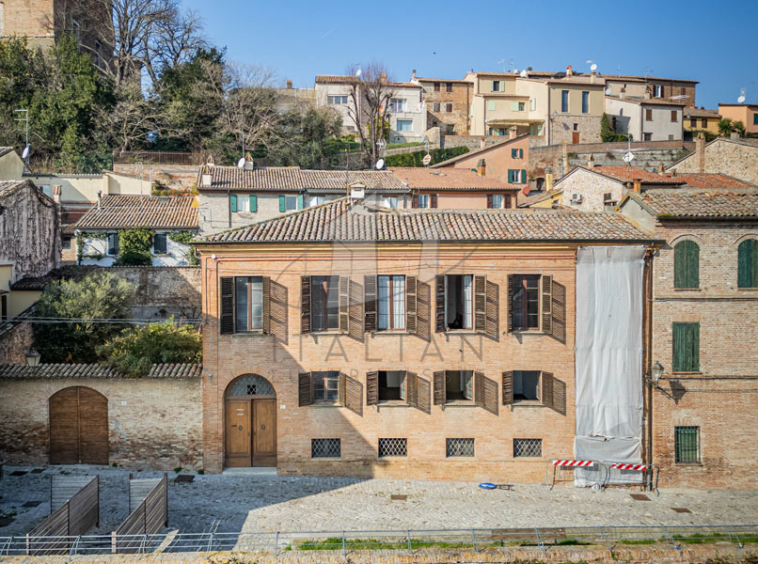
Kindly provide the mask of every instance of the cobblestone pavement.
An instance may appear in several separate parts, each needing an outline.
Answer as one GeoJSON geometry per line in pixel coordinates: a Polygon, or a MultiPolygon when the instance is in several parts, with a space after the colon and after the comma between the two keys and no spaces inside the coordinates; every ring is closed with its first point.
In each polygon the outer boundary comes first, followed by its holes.
{"type": "MultiPolygon", "coordinates": [[[[172,472],[169,493],[169,529],[185,532],[300,531],[466,528],[507,528],[573,526],[693,525],[702,524],[758,524],[758,491],[662,489],[659,496],[649,492],[650,501],[634,501],[629,494],[639,491],[627,489],[609,489],[603,492],[558,485],[553,491],[542,485],[516,485],[513,491],[481,490],[476,483],[334,478],[316,478],[245,475],[197,475],[191,484],[174,483],[172,472]],[[677,513],[672,508],[688,508],[692,513],[677,513]],[[391,495],[406,495],[406,500],[392,500],[391,495]]],[[[99,474],[101,487],[100,527],[91,533],[107,533],[116,528],[128,514],[128,471],[104,467],[51,467],[40,474],[10,475],[13,471],[31,468],[6,468],[5,476],[0,482],[0,514],[16,514],[13,522],[0,528],[0,536],[26,534],[49,514],[50,475],[54,473],[99,474]],[[37,507],[22,507],[24,502],[42,501],[37,507]]],[[[160,477],[160,472],[134,472],[137,477],[160,477]]]]}

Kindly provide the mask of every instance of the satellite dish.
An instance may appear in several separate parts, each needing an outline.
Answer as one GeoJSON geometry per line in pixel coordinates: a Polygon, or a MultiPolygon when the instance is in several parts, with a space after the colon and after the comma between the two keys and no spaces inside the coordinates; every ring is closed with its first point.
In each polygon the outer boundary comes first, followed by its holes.
{"type": "Polygon", "coordinates": [[[596,71],[598,66],[596,65],[598,64],[593,63],[590,67],[591,71],[596,71]]]}
{"type": "Polygon", "coordinates": [[[240,158],[237,164],[237,167],[241,169],[244,168],[244,167],[246,163],[246,159],[243,157],[244,158],[240,158]]]}
{"type": "Polygon", "coordinates": [[[605,90],[605,94],[608,95],[610,95],[612,91],[610,87],[607,87],[605,90]]]}
{"type": "Polygon", "coordinates": [[[378,159],[375,166],[376,170],[382,170],[384,167],[385,162],[384,159],[380,158],[381,159],[378,159]]]}
{"type": "Polygon", "coordinates": [[[522,70],[520,74],[520,77],[523,78],[528,78],[528,72],[526,70],[522,70]]]}
{"type": "Polygon", "coordinates": [[[737,100],[739,104],[743,104],[744,103],[746,99],[744,95],[740,95],[737,100]]]}
{"type": "Polygon", "coordinates": [[[30,149],[29,145],[26,145],[23,150],[21,156],[22,159],[24,159],[28,158],[30,150],[30,149]]]}
{"type": "Polygon", "coordinates": [[[358,68],[355,74],[356,77],[360,77],[362,73],[362,71],[359,67],[359,70],[358,68]]]}

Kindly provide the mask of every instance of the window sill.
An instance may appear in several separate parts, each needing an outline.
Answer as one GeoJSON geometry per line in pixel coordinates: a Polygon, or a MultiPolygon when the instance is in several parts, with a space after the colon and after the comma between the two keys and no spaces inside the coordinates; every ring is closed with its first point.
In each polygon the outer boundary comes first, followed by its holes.
{"type": "Polygon", "coordinates": [[[690,467],[701,468],[704,466],[702,462],[675,462],[675,466],[678,467],[690,467]]]}
{"type": "Polygon", "coordinates": [[[667,379],[676,379],[676,376],[684,376],[701,375],[704,373],[701,371],[673,371],[670,376],[666,378],[662,378],[662,380],[667,379]]]}
{"type": "Polygon", "coordinates": [[[407,335],[411,334],[407,330],[403,329],[396,330],[381,330],[370,332],[372,338],[378,336],[388,336],[407,335]]]}
{"type": "Polygon", "coordinates": [[[675,288],[677,287],[673,288],[674,292],[698,292],[702,291],[701,288],[675,288]]]}
{"type": "Polygon", "coordinates": [[[461,400],[457,400],[452,402],[448,402],[441,404],[444,408],[451,407],[480,407],[472,401],[461,400]]]}
{"type": "Polygon", "coordinates": [[[247,332],[237,332],[230,335],[233,337],[241,337],[239,338],[248,337],[264,337],[270,335],[261,331],[249,331],[247,332]]]}
{"type": "Polygon", "coordinates": [[[341,460],[341,457],[312,457],[311,460],[317,461],[321,460],[330,461],[341,460]]]}
{"type": "Polygon", "coordinates": [[[522,400],[518,401],[514,401],[511,406],[518,407],[546,407],[543,403],[538,400],[522,400]]]}
{"type": "Polygon", "coordinates": [[[454,330],[445,330],[443,333],[447,335],[472,335],[483,334],[471,329],[456,329],[454,330]]]}
{"type": "Polygon", "coordinates": [[[743,287],[745,288],[738,287],[738,291],[741,292],[758,292],[758,287],[743,287]]]}
{"type": "Polygon", "coordinates": [[[531,329],[527,330],[515,330],[511,331],[511,334],[528,335],[546,335],[543,331],[535,329],[531,329]]]}
{"type": "Polygon", "coordinates": [[[377,410],[380,408],[408,408],[411,406],[403,400],[398,400],[396,401],[381,401],[376,404],[377,410]]]}
{"type": "Polygon", "coordinates": [[[338,408],[343,407],[341,404],[337,403],[331,403],[326,402],[322,403],[314,403],[307,407],[317,408],[321,409],[322,408],[338,408]]]}

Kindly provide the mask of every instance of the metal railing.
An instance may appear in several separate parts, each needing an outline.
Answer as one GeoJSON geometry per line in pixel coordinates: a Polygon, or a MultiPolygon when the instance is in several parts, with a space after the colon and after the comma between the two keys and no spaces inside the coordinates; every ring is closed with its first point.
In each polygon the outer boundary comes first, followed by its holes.
{"type": "MultiPolygon", "coordinates": [[[[580,546],[606,548],[655,545],[677,549],[688,545],[729,544],[741,548],[748,544],[758,544],[758,525],[720,525],[716,526],[597,527],[513,528],[434,530],[256,532],[170,533],[117,536],[118,541],[133,547],[133,553],[198,553],[222,551],[243,551],[284,558],[305,552],[322,551],[340,554],[345,558],[354,553],[373,550],[409,553],[446,550],[484,552],[523,547],[546,549],[564,546],[580,546]]],[[[0,556],[56,554],[81,555],[110,554],[114,537],[110,534],[71,537],[0,537],[0,556]]]]}

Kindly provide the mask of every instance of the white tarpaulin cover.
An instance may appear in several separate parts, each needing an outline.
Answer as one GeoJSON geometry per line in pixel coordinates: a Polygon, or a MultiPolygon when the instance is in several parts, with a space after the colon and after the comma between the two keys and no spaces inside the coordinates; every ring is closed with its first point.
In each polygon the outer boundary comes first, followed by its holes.
{"type": "MultiPolygon", "coordinates": [[[[641,462],[641,448],[643,401],[642,366],[642,334],[644,247],[603,246],[582,248],[578,250],[576,273],[576,422],[575,459],[609,462],[641,462]]],[[[642,474],[612,470],[606,465],[590,469],[575,469],[575,486],[586,486],[595,484],[640,482],[642,474]]]]}

